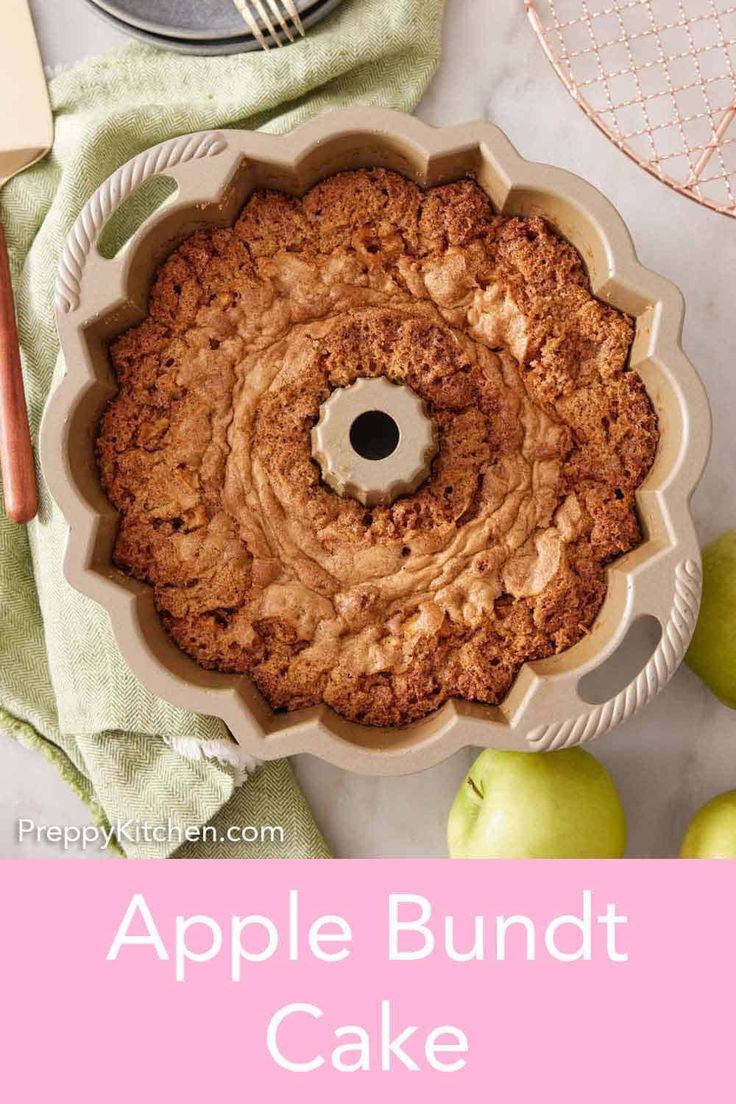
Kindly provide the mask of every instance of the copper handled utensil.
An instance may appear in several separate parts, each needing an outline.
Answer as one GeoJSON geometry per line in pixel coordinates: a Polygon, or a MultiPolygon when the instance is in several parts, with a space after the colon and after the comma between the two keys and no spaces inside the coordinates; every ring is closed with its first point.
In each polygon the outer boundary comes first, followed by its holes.
{"type": "MultiPolygon", "coordinates": [[[[41,158],[52,145],[53,124],[44,75],[27,0],[3,0],[2,31],[0,38],[0,188],[12,177],[41,158]]],[[[10,270],[4,231],[0,223],[0,463],[5,511],[12,522],[25,523],[35,516],[38,506],[35,471],[21,367],[10,270]]]]}
{"type": "Polygon", "coordinates": [[[273,44],[280,48],[284,43],[284,38],[289,42],[295,42],[294,32],[304,38],[305,31],[294,0],[233,0],[235,6],[248,26],[250,31],[264,50],[269,50],[273,44]]]}

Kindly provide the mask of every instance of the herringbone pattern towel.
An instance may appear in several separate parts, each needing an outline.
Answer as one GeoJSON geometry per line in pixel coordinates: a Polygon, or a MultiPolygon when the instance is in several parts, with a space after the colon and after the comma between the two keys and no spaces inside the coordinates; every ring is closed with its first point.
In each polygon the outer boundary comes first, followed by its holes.
{"type": "MultiPolygon", "coordinates": [[[[209,58],[184,57],[134,45],[85,62],[51,81],[57,135],[52,153],[5,188],[0,199],[0,217],[8,229],[31,418],[35,434],[59,353],[52,312],[53,285],[61,243],[84,201],[109,173],[137,152],[168,137],[195,130],[233,126],[285,130],[327,109],[356,101],[413,110],[438,61],[442,0],[348,0],[298,44],[267,54],[209,58]]],[[[25,531],[0,518],[0,730],[46,752],[103,823],[133,820],[199,826],[215,818],[217,823],[284,825],[284,844],[187,845],[186,855],[322,856],[327,849],[286,762],[263,767],[245,782],[235,746],[220,721],[186,713],[152,697],[129,672],[116,648],[105,613],[66,585],[60,570],[66,529],[44,490],[41,517],[25,531]]],[[[119,841],[128,855],[150,856],[170,853],[171,845],[119,841]]]]}

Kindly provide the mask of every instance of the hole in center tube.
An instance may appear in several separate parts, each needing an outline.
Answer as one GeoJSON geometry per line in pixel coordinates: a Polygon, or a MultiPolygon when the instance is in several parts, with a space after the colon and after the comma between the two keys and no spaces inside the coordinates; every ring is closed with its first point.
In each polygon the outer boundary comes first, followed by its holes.
{"type": "Polygon", "coordinates": [[[391,455],[398,446],[400,437],[399,427],[391,416],[379,409],[361,413],[353,422],[350,429],[350,443],[355,452],[365,459],[372,460],[381,460],[391,455]]]}

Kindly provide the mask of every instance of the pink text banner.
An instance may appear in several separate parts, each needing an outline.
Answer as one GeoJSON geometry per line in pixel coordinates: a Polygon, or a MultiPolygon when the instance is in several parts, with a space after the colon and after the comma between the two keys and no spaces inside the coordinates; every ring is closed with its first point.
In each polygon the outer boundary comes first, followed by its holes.
{"type": "Polygon", "coordinates": [[[427,1102],[461,1099],[586,1102],[722,1100],[733,1092],[733,990],[736,978],[736,866],[727,862],[290,862],[105,862],[13,861],[0,864],[1,1099],[26,1104],[73,1099],[75,1104],[257,1099],[343,1101],[403,1100],[414,1090],[427,1102]]]}

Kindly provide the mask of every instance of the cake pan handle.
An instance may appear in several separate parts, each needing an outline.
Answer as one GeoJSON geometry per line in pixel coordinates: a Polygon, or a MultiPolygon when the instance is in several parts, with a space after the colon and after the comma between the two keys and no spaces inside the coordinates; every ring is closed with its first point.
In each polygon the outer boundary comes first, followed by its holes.
{"type": "Polygon", "coordinates": [[[228,142],[224,133],[217,131],[205,131],[170,139],[138,154],[119,168],[98,187],[83,208],[68,234],[62,253],[57,278],[55,298],[57,311],[63,315],[73,313],[79,306],[85,264],[104,226],[122,203],[140,186],[157,175],[169,175],[178,180],[176,168],[186,163],[216,156],[227,148],[228,142]]]}
{"type": "MultiPolygon", "coordinates": [[[[691,556],[679,549],[664,562],[654,559],[646,564],[634,578],[635,598],[629,608],[635,609],[635,619],[647,615],[654,616],[661,626],[661,637],[652,655],[636,677],[607,701],[593,706],[582,698],[579,689],[581,672],[574,672],[556,688],[558,709],[568,711],[564,719],[554,720],[532,727],[526,734],[525,743],[531,751],[552,751],[578,745],[601,736],[612,727],[628,719],[649,703],[671,679],[683,659],[693,633],[699,609],[702,582],[701,565],[695,542],[691,556]]],[[[624,639],[632,622],[630,617],[623,625],[616,646],[624,639]]]]}

